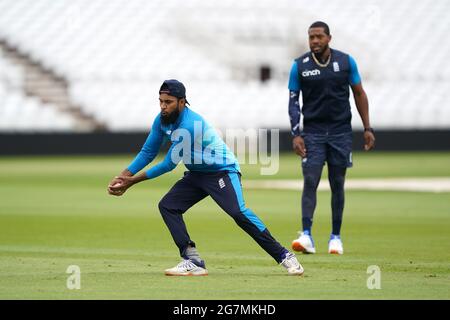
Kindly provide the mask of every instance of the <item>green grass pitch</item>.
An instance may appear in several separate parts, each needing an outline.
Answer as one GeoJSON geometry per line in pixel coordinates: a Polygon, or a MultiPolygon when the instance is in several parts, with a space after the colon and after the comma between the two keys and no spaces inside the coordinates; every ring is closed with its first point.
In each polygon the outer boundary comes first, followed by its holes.
{"type": "MultiPolygon", "coordinates": [[[[185,216],[190,233],[207,265],[210,274],[206,277],[165,277],[163,271],[179,262],[178,252],[157,210],[158,201],[182,174],[183,166],[158,179],[136,185],[119,199],[106,194],[107,183],[130,162],[132,156],[74,157],[0,157],[0,299],[299,299],[450,299],[450,193],[367,191],[347,191],[342,236],[346,252],[343,256],[327,255],[327,243],[331,227],[330,192],[319,192],[313,231],[318,254],[298,256],[305,269],[304,277],[291,277],[264,252],[209,198],[190,209],[185,216]],[[65,272],[69,265],[78,265],[81,271],[81,290],[69,290],[65,284],[69,275],[65,272]],[[369,290],[366,285],[368,277],[367,268],[375,264],[381,269],[381,289],[369,290]]],[[[388,153],[375,152],[354,154],[355,167],[349,170],[348,178],[419,177],[450,177],[450,153],[388,153]]],[[[261,218],[278,241],[289,247],[300,226],[300,191],[244,189],[244,194],[247,205],[261,218]]],[[[260,177],[257,166],[243,165],[243,179],[301,179],[300,162],[294,155],[281,155],[279,175],[260,177]]]]}

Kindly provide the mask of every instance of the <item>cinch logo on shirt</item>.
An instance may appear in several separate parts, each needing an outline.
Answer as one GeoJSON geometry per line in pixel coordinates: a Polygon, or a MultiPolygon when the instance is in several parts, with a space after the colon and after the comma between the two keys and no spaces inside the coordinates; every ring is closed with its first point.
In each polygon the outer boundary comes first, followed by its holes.
{"type": "Polygon", "coordinates": [[[316,69],[312,70],[306,70],[302,72],[302,76],[305,77],[320,75],[320,70],[316,69]]]}

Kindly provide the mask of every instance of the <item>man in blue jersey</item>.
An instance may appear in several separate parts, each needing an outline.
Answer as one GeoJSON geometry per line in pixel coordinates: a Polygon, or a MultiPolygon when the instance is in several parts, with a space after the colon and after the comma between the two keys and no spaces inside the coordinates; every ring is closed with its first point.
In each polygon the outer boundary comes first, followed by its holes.
{"type": "Polygon", "coordinates": [[[159,202],[159,209],[163,219],[169,230],[183,260],[176,266],[166,270],[164,274],[173,276],[208,275],[207,269],[187,231],[183,215],[189,208],[207,196],[211,196],[218,205],[234,219],[236,223],[256,241],[262,248],[287,270],[289,275],[302,275],[303,269],[295,255],[279,244],[272,236],[261,220],[249,209],[245,206],[241,184],[241,175],[238,161],[215,130],[198,114],[191,110],[187,104],[184,84],[176,80],[165,80],[159,91],[159,98],[161,111],[153,122],[151,131],[140,152],[129,166],[109,184],[108,191],[111,195],[120,196],[131,186],[142,181],[155,178],[174,169],[181,160],[188,170],[184,175],[159,202]],[[170,140],[171,145],[163,161],[150,168],[148,171],[136,174],[155,158],[162,144],[170,140]]]}
{"type": "Polygon", "coordinates": [[[330,236],[328,252],[335,254],[343,254],[343,245],[340,236],[344,204],[344,185],[346,169],[352,166],[352,144],[351,111],[349,99],[349,86],[352,90],[355,102],[364,127],[365,151],[371,150],[374,146],[375,139],[373,130],[370,125],[367,96],[363,88],[355,60],[350,55],[328,47],[331,37],[329,28],[326,23],[319,21],[312,24],[308,30],[310,51],[295,59],[291,69],[289,83],[289,113],[293,138],[293,148],[297,155],[302,156],[302,165],[304,180],[304,186],[302,196],[302,220],[303,230],[292,243],[292,249],[306,253],[315,253],[316,251],[311,232],[314,211],[316,206],[316,194],[324,163],[328,165],[328,177],[332,193],[332,231],[330,236]],[[303,104],[300,112],[299,96],[301,91],[303,104]],[[303,127],[301,128],[301,114],[303,114],[303,127]]]}

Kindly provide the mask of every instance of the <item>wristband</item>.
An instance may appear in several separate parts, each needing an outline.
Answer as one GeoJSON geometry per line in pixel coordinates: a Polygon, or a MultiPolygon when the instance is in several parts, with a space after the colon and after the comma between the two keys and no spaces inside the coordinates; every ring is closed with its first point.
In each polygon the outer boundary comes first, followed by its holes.
{"type": "Polygon", "coordinates": [[[364,132],[369,131],[374,134],[374,129],[371,127],[367,127],[369,128],[364,128],[364,132]]]}

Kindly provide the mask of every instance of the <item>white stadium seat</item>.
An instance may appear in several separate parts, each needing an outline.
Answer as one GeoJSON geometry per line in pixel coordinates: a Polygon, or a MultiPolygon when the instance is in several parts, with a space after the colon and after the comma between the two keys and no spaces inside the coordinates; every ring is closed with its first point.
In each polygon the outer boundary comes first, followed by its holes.
{"type": "MultiPolygon", "coordinates": [[[[112,131],[146,131],[158,110],[157,94],[160,83],[167,78],[177,78],[186,84],[188,97],[193,107],[219,128],[272,128],[289,129],[287,81],[290,67],[294,58],[307,50],[307,28],[314,20],[324,20],[330,25],[333,38],[332,47],[348,52],[356,59],[369,99],[373,127],[387,129],[450,128],[450,68],[447,61],[450,45],[445,39],[450,28],[450,2],[446,0],[400,1],[383,0],[364,3],[357,0],[326,1],[252,0],[247,1],[191,0],[126,1],[116,0],[39,0],[1,0],[0,5],[0,39],[67,81],[71,101],[112,131]],[[259,83],[259,68],[263,64],[271,65],[273,78],[266,83],[259,83]]],[[[0,59],[0,130],[77,130],[75,123],[70,117],[54,108],[45,108],[40,101],[24,96],[22,71],[16,72],[10,62],[0,59]],[[27,120],[38,117],[42,122],[27,120]]],[[[353,126],[361,129],[361,123],[352,98],[353,126]]]]}

